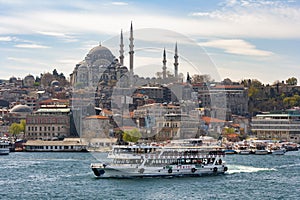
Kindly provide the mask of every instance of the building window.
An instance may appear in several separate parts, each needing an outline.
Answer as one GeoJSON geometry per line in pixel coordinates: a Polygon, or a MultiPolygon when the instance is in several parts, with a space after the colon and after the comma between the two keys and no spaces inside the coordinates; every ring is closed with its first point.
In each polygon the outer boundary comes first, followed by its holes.
{"type": "Polygon", "coordinates": [[[52,127],[52,131],[55,131],[55,127],[52,127]]]}

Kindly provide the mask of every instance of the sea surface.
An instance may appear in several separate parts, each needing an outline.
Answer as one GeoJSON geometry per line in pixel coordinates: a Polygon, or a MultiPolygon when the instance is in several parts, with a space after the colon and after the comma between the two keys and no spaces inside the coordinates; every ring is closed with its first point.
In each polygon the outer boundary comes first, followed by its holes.
{"type": "Polygon", "coordinates": [[[90,168],[90,164],[107,156],[103,153],[31,153],[19,152],[11,153],[6,156],[0,156],[0,199],[10,200],[15,199],[21,200],[32,199],[101,199],[105,200],[126,199],[228,199],[254,199],[258,200],[267,199],[300,199],[300,151],[288,152],[284,156],[274,155],[227,155],[226,159],[229,169],[228,173],[224,175],[200,177],[170,178],[146,178],[124,179],[96,179],[93,174],[90,168]]]}

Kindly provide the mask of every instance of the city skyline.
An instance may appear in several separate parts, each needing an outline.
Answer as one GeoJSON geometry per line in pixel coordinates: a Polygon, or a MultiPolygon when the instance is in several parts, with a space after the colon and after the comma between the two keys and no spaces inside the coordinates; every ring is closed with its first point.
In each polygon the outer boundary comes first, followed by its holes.
{"type": "MultiPolygon", "coordinates": [[[[131,20],[135,29],[164,29],[172,31],[191,39],[209,55],[218,72],[220,79],[229,78],[235,81],[239,81],[243,79],[257,79],[265,83],[272,83],[277,80],[281,81],[293,77],[300,78],[296,72],[299,67],[300,21],[300,1],[273,1],[237,0],[200,2],[193,0],[182,3],[182,1],[119,1],[84,1],[79,0],[71,2],[63,1],[58,2],[46,1],[0,1],[0,67],[1,79],[7,79],[12,76],[23,78],[29,74],[36,75],[56,69],[68,77],[76,64],[83,60],[88,51],[99,44],[108,45],[111,38],[119,37],[120,31],[128,32],[131,20]]],[[[158,66],[162,66],[162,50],[165,46],[157,46],[155,50],[159,52],[155,57],[135,54],[135,59],[144,65],[151,65],[151,61],[155,61],[158,66]]],[[[175,35],[169,42],[174,45],[166,50],[172,52],[177,39],[175,35]]],[[[171,55],[166,56],[171,67],[174,61],[171,55]]],[[[179,70],[184,68],[183,60],[179,60],[179,70]]],[[[182,53],[179,41],[177,50],[182,53]]],[[[118,52],[112,50],[115,56],[119,56],[118,52]]],[[[140,48],[136,44],[134,48],[140,48]]]]}

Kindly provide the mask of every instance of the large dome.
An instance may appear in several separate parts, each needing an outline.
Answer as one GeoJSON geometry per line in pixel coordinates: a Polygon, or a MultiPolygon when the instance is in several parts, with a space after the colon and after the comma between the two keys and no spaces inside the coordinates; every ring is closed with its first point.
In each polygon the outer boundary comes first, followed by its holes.
{"type": "Polygon", "coordinates": [[[13,107],[10,111],[12,113],[31,113],[32,111],[32,110],[29,106],[25,105],[17,105],[13,107]]]}
{"type": "Polygon", "coordinates": [[[115,58],[114,56],[109,49],[101,45],[97,46],[91,49],[87,55],[87,58],[92,60],[92,62],[97,60],[100,59],[104,59],[110,61],[108,62],[113,62],[114,58],[115,58]]]}

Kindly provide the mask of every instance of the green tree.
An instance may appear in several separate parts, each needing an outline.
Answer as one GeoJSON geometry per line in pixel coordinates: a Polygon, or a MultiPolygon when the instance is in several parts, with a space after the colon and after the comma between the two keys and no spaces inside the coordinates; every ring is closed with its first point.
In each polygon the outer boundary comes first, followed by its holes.
{"type": "Polygon", "coordinates": [[[15,140],[19,137],[18,136],[22,131],[22,126],[20,124],[16,123],[12,123],[9,128],[9,131],[12,135],[15,140]]]}
{"type": "Polygon", "coordinates": [[[134,143],[138,141],[141,137],[142,136],[138,129],[133,129],[129,131],[125,131],[123,134],[123,141],[128,142],[132,142],[134,143]]]}
{"type": "Polygon", "coordinates": [[[235,133],[235,129],[233,128],[225,127],[224,130],[225,134],[230,134],[235,133]]]}
{"type": "Polygon", "coordinates": [[[285,97],[283,100],[283,102],[286,108],[291,108],[296,106],[300,106],[300,97],[299,95],[295,95],[291,97],[285,97]]]}
{"type": "Polygon", "coordinates": [[[291,85],[297,85],[297,79],[294,77],[290,77],[292,78],[288,78],[286,81],[286,84],[291,85]]]}

